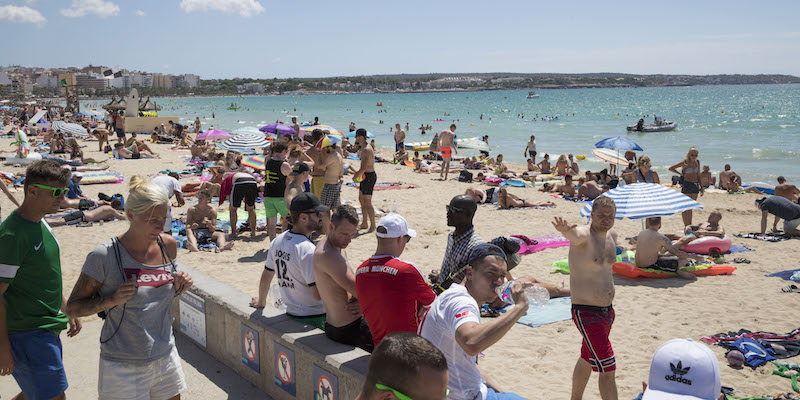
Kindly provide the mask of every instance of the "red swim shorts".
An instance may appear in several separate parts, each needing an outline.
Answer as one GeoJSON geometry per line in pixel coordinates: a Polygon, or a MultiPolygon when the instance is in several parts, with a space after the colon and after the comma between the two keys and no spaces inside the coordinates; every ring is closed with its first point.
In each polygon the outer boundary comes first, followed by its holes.
{"type": "Polygon", "coordinates": [[[614,353],[609,338],[609,334],[615,318],[615,313],[612,306],[602,307],[583,305],[578,305],[572,304],[572,317],[575,324],[583,337],[583,341],[581,349],[581,357],[589,363],[593,371],[600,372],[607,372],[614,371],[616,368],[614,353]]]}
{"type": "Polygon", "coordinates": [[[442,147],[439,149],[443,158],[452,158],[452,149],[449,147],[442,147]]]}

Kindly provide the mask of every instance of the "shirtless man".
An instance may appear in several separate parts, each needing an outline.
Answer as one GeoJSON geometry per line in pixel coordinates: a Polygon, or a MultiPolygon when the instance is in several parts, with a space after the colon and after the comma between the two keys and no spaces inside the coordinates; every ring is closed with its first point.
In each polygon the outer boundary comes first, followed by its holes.
{"type": "MultiPolygon", "coordinates": [[[[342,203],[340,199],[344,161],[342,155],[336,150],[336,146],[328,146],[323,148],[321,157],[323,157],[322,164],[325,169],[324,184],[320,200],[322,204],[328,207],[332,210],[342,203]]],[[[329,210],[327,213],[323,213],[323,233],[327,235],[331,214],[329,210]]]]}
{"type": "Polygon", "coordinates": [[[401,150],[399,149],[404,149],[404,141],[406,137],[406,133],[405,131],[401,129],[401,125],[397,122],[395,126],[396,130],[394,134],[394,139],[396,144],[395,148],[395,152],[399,152],[401,150]]]}
{"type": "Polygon", "coordinates": [[[700,181],[703,188],[708,188],[716,184],[716,179],[711,172],[708,165],[704,165],[702,171],[700,175],[700,181]]]}
{"type": "Polygon", "coordinates": [[[674,272],[681,278],[689,280],[695,280],[696,276],[688,272],[679,269],[687,264],[690,258],[700,262],[704,261],[704,257],[684,252],[677,248],[668,237],[658,232],[661,226],[661,217],[647,218],[646,225],[646,229],[640,232],[636,241],[636,254],[635,259],[637,268],[651,268],[666,272],[674,272]],[[664,251],[668,252],[672,255],[661,255],[664,251]]]}
{"type": "Polygon", "coordinates": [[[569,197],[575,197],[576,193],[575,187],[573,184],[573,179],[571,175],[566,175],[564,184],[554,184],[545,183],[544,186],[540,191],[545,192],[561,193],[562,194],[569,197]]]}
{"type": "MultiPolygon", "coordinates": [[[[116,209],[111,205],[102,205],[92,210],[84,211],[75,211],[65,215],[53,216],[48,216],[45,218],[51,227],[55,227],[69,225],[76,225],[82,223],[86,223],[107,220],[114,218],[121,220],[125,220],[126,218],[124,213],[116,209]]],[[[121,206],[121,202],[114,205],[121,206]]]]}
{"type": "Polygon", "coordinates": [[[109,133],[108,130],[100,128],[93,131],[92,132],[93,136],[95,136],[98,140],[99,150],[100,152],[104,152],[104,143],[107,145],[111,143],[108,141],[108,137],[109,133]]]}
{"type": "Polygon", "coordinates": [[[329,233],[317,244],[313,259],[313,270],[317,288],[326,310],[325,334],[333,341],[360,347],[370,353],[374,348],[373,339],[368,326],[361,312],[357,296],[354,272],[348,263],[345,249],[351,241],[358,228],[359,219],[356,211],[352,206],[342,205],[335,208],[326,231],[329,233]]]}
{"type": "Polygon", "coordinates": [[[593,370],[599,372],[599,391],[603,400],[614,400],[618,399],[615,378],[616,364],[612,347],[608,337],[615,317],[612,305],[615,292],[611,265],[616,261],[617,234],[611,230],[615,222],[616,206],[612,199],[604,196],[599,198],[594,202],[591,215],[591,224],[578,227],[559,217],[553,222],[554,228],[570,241],[569,257],[573,320],[583,338],[581,354],[574,368],[572,379],[572,400],[582,399],[585,387],[593,370]]]}
{"type": "Polygon", "coordinates": [[[537,164],[538,165],[542,174],[549,174],[552,172],[551,169],[551,164],[549,160],[549,154],[546,153],[544,156],[544,159],[537,164]]]}
{"type": "MultiPolygon", "coordinates": [[[[297,117],[292,117],[291,120],[291,126],[294,131],[295,131],[293,135],[291,136],[300,137],[300,127],[297,121],[297,117]]],[[[312,144],[316,144],[316,141],[315,143],[312,144]]]]}
{"type": "MultiPolygon", "coordinates": [[[[721,238],[725,237],[725,231],[719,223],[722,218],[722,214],[717,210],[710,212],[707,222],[697,225],[693,225],[687,226],[683,232],[685,236],[678,237],[680,238],[672,243],[675,247],[680,248],[696,239],[703,237],[710,236],[721,238]]],[[[670,235],[665,235],[674,240],[670,235]]]]}
{"type": "Polygon", "coordinates": [[[356,132],[356,143],[359,148],[360,167],[353,177],[354,181],[362,178],[359,189],[359,201],[361,205],[363,220],[360,228],[364,229],[368,228],[368,233],[375,231],[375,211],[372,204],[372,198],[374,186],[377,182],[377,176],[374,169],[375,155],[374,148],[367,143],[367,131],[360,127],[356,132]]]}
{"type": "Polygon", "coordinates": [[[305,191],[304,182],[307,182],[310,169],[306,163],[297,161],[294,165],[290,174],[293,179],[288,183],[286,185],[284,197],[287,209],[289,208],[294,197],[305,191]]]}
{"type": "Polygon", "coordinates": [[[728,185],[735,172],[731,171],[731,167],[729,163],[724,166],[724,171],[719,173],[719,184],[720,188],[724,189],[728,189],[728,185]]]}
{"type": "Polygon", "coordinates": [[[125,148],[123,143],[116,143],[114,146],[115,158],[124,159],[129,159],[152,158],[159,158],[158,154],[155,154],[151,152],[146,150],[142,152],[138,151],[138,148],[136,151],[132,151],[125,148]]]}
{"type": "Polygon", "coordinates": [[[192,206],[187,210],[186,221],[187,247],[190,252],[195,252],[199,251],[198,244],[204,244],[211,241],[215,241],[220,251],[229,250],[234,246],[234,242],[226,243],[224,232],[216,228],[217,222],[217,213],[215,209],[208,204],[211,198],[210,192],[207,188],[199,191],[197,195],[198,203],[192,206]]]}
{"type": "Polygon", "coordinates": [[[458,152],[455,143],[455,137],[454,133],[456,129],[456,125],[451,123],[449,130],[444,130],[439,134],[438,147],[442,157],[443,158],[442,169],[440,176],[443,180],[447,180],[450,167],[450,161],[454,153],[458,155],[458,152]]]}
{"type": "Polygon", "coordinates": [[[603,188],[594,181],[592,180],[587,181],[585,178],[579,178],[579,187],[577,193],[577,198],[582,199],[587,198],[585,199],[593,200],[599,196],[604,192],[603,188]]]}

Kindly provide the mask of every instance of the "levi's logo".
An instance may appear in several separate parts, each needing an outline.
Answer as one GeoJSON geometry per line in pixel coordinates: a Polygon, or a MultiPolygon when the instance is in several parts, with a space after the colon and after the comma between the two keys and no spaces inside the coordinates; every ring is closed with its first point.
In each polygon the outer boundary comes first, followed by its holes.
{"type": "Polygon", "coordinates": [[[690,371],[691,367],[689,366],[683,368],[681,360],[675,365],[670,362],[670,368],[674,375],[666,375],[664,380],[673,381],[688,385],[692,385],[692,381],[683,377],[686,374],[690,371]]]}
{"type": "Polygon", "coordinates": [[[171,274],[167,271],[159,269],[155,270],[147,269],[130,269],[126,268],[124,271],[128,280],[132,279],[133,275],[137,275],[137,283],[139,286],[160,287],[166,284],[172,284],[174,280],[171,274]]]}
{"type": "Polygon", "coordinates": [[[468,310],[466,311],[464,311],[455,315],[455,318],[458,319],[466,316],[470,314],[470,311],[468,310]]]}

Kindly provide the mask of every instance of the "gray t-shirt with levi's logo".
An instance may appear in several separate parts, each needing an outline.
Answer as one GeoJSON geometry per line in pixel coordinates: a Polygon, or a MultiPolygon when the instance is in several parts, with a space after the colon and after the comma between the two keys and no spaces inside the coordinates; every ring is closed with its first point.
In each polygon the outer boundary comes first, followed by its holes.
{"type": "Polygon", "coordinates": [[[174,346],[174,337],[172,333],[170,307],[175,297],[173,285],[173,266],[169,263],[156,266],[144,265],[133,259],[121,245],[114,246],[115,238],[97,246],[87,257],[81,272],[103,283],[99,291],[101,296],[111,296],[123,280],[123,272],[126,280],[136,277],[138,284],[135,295],[124,305],[119,305],[108,311],[101,333],[101,348],[100,357],[105,360],[119,362],[145,363],[157,360],[169,355],[174,346]],[[120,250],[119,258],[122,265],[118,265],[115,249],[120,250]]]}

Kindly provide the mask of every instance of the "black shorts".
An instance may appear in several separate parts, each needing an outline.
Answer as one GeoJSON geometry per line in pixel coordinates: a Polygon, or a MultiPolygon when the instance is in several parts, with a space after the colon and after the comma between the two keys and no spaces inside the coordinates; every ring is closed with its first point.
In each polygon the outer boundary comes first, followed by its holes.
{"type": "Polygon", "coordinates": [[[684,180],[681,185],[681,193],[688,194],[695,194],[700,192],[701,190],[700,184],[697,182],[691,182],[684,180]]]}
{"type": "Polygon", "coordinates": [[[673,256],[660,256],[654,265],[650,266],[649,268],[665,272],[677,272],[679,265],[678,258],[673,256]]]}
{"type": "Polygon", "coordinates": [[[235,180],[233,186],[231,197],[231,206],[238,208],[239,206],[240,208],[243,198],[246,205],[252,207],[255,205],[255,201],[258,194],[258,186],[254,178],[250,177],[242,177],[235,180]]]}
{"type": "Polygon", "coordinates": [[[537,154],[537,152],[535,151],[528,151],[530,159],[534,159],[537,154]]]}
{"type": "Polygon", "coordinates": [[[363,178],[363,179],[359,187],[361,194],[366,195],[372,195],[373,193],[374,187],[377,181],[377,174],[374,172],[365,172],[363,178]]]}
{"type": "Polygon", "coordinates": [[[363,316],[350,324],[340,327],[334,327],[326,322],[325,327],[325,333],[328,338],[337,342],[358,347],[370,353],[374,350],[374,344],[372,335],[367,324],[366,320],[363,316]]]}
{"type": "Polygon", "coordinates": [[[131,159],[140,159],[141,157],[141,153],[137,152],[133,152],[131,156],[131,159]]]}
{"type": "Polygon", "coordinates": [[[115,132],[117,137],[120,138],[125,138],[125,133],[123,129],[121,128],[115,128],[115,132]]]}
{"type": "Polygon", "coordinates": [[[194,232],[198,245],[206,244],[210,241],[211,237],[214,234],[207,228],[198,228],[192,231],[194,232]]]}
{"type": "Polygon", "coordinates": [[[84,212],[82,211],[76,211],[71,213],[64,216],[63,218],[67,226],[68,225],[75,225],[79,223],[84,221],[84,212]]]}

